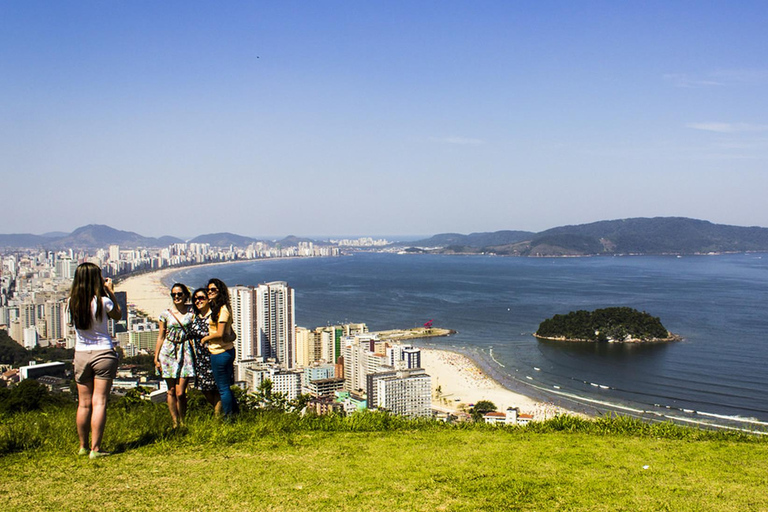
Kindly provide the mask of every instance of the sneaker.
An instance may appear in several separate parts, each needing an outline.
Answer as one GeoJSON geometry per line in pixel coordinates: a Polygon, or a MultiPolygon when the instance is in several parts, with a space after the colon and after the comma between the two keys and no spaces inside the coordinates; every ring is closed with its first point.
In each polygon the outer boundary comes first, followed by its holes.
{"type": "Polygon", "coordinates": [[[111,453],[100,451],[92,451],[94,450],[90,451],[89,458],[91,459],[95,459],[105,457],[111,455],[111,453]]]}
{"type": "Polygon", "coordinates": [[[90,450],[84,447],[83,447],[79,449],[78,456],[84,456],[89,455],[90,450]]]}

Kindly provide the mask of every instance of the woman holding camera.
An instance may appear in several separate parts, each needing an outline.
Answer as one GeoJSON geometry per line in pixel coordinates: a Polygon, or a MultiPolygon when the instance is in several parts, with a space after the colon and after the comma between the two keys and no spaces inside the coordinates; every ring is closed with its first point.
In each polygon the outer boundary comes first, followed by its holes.
{"type": "Polygon", "coordinates": [[[79,455],[88,455],[92,459],[109,455],[101,450],[101,443],[106,422],[106,407],[113,380],[117,375],[118,359],[108,328],[108,319],[119,320],[122,315],[115,296],[111,279],[102,277],[100,268],[92,263],[82,263],[77,267],[72,286],[68,305],[71,324],[75,327],[76,335],[74,366],[75,378],[78,394],[78,403],[76,422],[80,445],[79,455]]]}
{"type": "Polygon", "coordinates": [[[166,310],[159,317],[160,328],[155,351],[155,365],[167,385],[167,401],[174,428],[183,425],[187,408],[187,402],[186,389],[190,378],[194,377],[194,360],[191,342],[191,327],[195,316],[189,303],[190,293],[187,287],[179,282],[171,287],[171,295],[173,302],[173,307],[166,310]]]}

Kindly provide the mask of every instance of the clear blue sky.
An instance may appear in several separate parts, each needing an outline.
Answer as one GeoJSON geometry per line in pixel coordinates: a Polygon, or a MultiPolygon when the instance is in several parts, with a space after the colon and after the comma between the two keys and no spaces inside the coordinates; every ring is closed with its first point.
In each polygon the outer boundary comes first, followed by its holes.
{"type": "Polygon", "coordinates": [[[70,231],[84,224],[100,223],[150,236],[188,236],[225,230],[245,235],[331,235],[463,233],[515,229],[538,231],[560,225],[629,217],[686,216],[727,224],[768,226],[768,1],[733,1],[387,2],[6,1],[0,0],[0,171],[3,208],[0,233],[70,231]]]}

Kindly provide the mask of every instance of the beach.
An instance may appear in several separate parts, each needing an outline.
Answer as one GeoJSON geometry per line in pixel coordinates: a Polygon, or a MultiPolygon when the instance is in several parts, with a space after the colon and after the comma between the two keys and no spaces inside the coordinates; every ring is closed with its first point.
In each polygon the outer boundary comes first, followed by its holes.
{"type": "MultiPolygon", "coordinates": [[[[421,347],[422,365],[432,378],[432,400],[434,409],[454,413],[468,410],[470,406],[481,400],[489,400],[502,412],[511,407],[519,408],[519,413],[530,414],[538,421],[553,417],[558,414],[575,413],[549,403],[538,401],[519,393],[507,389],[486,375],[474,361],[465,355],[450,351],[421,347]]],[[[170,306],[169,288],[162,281],[170,274],[181,268],[167,268],[156,271],[129,277],[116,284],[116,290],[126,292],[128,303],[156,320],[161,312],[170,306]]]]}
{"type": "Polygon", "coordinates": [[[520,413],[532,414],[536,421],[547,419],[559,414],[574,413],[550,403],[537,401],[527,396],[507,389],[486,375],[475,362],[465,355],[450,351],[421,348],[422,364],[427,372],[432,377],[433,405],[434,409],[450,412],[468,410],[471,405],[483,400],[491,401],[501,413],[510,407],[518,408],[520,413]]]}
{"type": "Polygon", "coordinates": [[[168,274],[179,270],[179,268],[169,268],[137,275],[129,277],[115,284],[115,291],[122,292],[126,292],[128,303],[134,305],[135,308],[148,316],[155,321],[159,318],[160,313],[172,305],[171,299],[169,295],[170,291],[162,281],[168,274]]]}

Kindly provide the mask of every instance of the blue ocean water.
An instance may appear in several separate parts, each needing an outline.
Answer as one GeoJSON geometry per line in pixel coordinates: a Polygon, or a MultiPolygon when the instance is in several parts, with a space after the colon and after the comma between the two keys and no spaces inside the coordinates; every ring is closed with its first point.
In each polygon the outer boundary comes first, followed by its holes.
{"type": "Polygon", "coordinates": [[[459,334],[428,341],[435,346],[466,351],[501,383],[565,405],[581,404],[582,409],[599,413],[614,410],[641,416],[742,425],[757,429],[768,427],[768,342],[768,255],[750,254],[683,257],[512,258],[475,256],[406,255],[363,253],[337,258],[250,261],[212,267],[191,267],[168,277],[196,286],[215,276],[230,284],[256,285],[261,282],[283,280],[296,289],[296,324],[308,327],[344,322],[366,322],[371,330],[419,326],[431,318],[437,326],[455,329],[459,334]],[[557,313],[625,305],[659,316],[667,329],[684,337],[682,342],[663,344],[594,344],[539,341],[531,336],[541,321],[557,313]]]}

